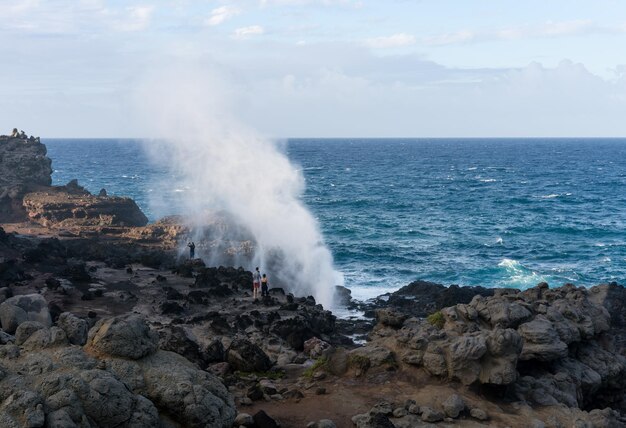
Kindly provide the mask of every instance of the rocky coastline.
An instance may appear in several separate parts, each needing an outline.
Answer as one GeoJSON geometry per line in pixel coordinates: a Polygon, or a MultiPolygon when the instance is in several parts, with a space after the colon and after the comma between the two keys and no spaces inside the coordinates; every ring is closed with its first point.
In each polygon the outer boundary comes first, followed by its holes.
{"type": "MultiPolygon", "coordinates": [[[[91,194],[74,181],[65,186],[51,186],[51,162],[38,138],[0,136],[0,427],[321,427],[626,427],[626,289],[615,283],[586,288],[568,284],[554,289],[543,283],[526,291],[438,285],[420,280],[368,302],[353,301],[347,289],[337,288],[337,302],[363,316],[340,319],[309,296],[294,296],[288,289],[272,288],[269,297],[253,302],[250,293],[251,273],[241,268],[205,265],[200,259],[187,260],[176,251],[190,233],[179,218],[168,218],[150,225],[132,199],[91,194]]],[[[240,238],[216,246],[221,252],[246,254],[252,244],[240,238]]]]}

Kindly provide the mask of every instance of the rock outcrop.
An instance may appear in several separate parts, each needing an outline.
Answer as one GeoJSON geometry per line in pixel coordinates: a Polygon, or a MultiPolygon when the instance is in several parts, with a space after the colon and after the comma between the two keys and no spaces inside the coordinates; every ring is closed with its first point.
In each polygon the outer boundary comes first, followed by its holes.
{"type": "Polygon", "coordinates": [[[393,346],[403,363],[423,368],[432,375],[460,382],[465,385],[506,386],[514,398],[541,405],[561,404],[582,409],[610,406],[624,410],[626,387],[626,356],[620,353],[619,345],[623,340],[623,334],[607,334],[624,313],[611,315],[607,308],[614,308],[626,299],[626,289],[615,284],[597,286],[590,289],[568,285],[555,289],[549,289],[546,283],[522,292],[515,290],[499,290],[491,297],[475,296],[468,304],[459,304],[445,308],[427,319],[409,318],[399,325],[401,317],[386,312],[372,334],[373,341],[365,347],[370,348],[380,340],[396,342],[393,346]]]}
{"type": "Polygon", "coordinates": [[[132,199],[108,196],[103,191],[99,196],[92,195],[73,180],[65,186],[51,186],[52,177],[51,159],[46,156],[47,152],[46,146],[40,142],[39,138],[29,137],[18,133],[17,136],[0,136],[0,221],[18,221],[31,220],[48,227],[121,226],[145,226],[148,220],[132,199]]]}
{"type": "Polygon", "coordinates": [[[41,191],[28,193],[23,198],[23,206],[29,220],[36,222],[46,227],[62,227],[66,228],[90,226],[144,226],[149,222],[147,218],[132,199],[123,197],[105,196],[95,196],[81,188],[77,189],[72,186],[64,186],[60,187],[52,187],[41,191]]]}
{"type": "Polygon", "coordinates": [[[201,371],[183,357],[156,347],[156,335],[139,316],[125,316],[101,320],[90,332],[88,345],[84,349],[69,343],[64,330],[55,326],[49,327],[34,321],[24,321],[18,325],[15,338],[4,340],[0,348],[0,427],[73,427],[112,426],[129,428],[171,426],[172,422],[190,427],[231,427],[236,415],[233,399],[222,382],[207,372],[201,371]]]}
{"type": "Polygon", "coordinates": [[[36,138],[0,136],[0,219],[15,219],[15,212],[20,210],[21,202],[21,197],[28,191],[44,186],[50,186],[52,170],[50,158],[46,156],[47,152],[46,147],[36,138]]]}

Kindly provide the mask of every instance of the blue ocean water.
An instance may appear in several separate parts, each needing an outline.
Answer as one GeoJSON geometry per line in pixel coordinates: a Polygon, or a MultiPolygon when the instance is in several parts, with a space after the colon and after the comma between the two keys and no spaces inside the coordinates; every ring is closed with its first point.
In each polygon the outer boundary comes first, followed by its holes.
{"type": "MultiPolygon", "coordinates": [[[[417,279],[453,284],[527,288],[543,280],[554,286],[568,282],[588,286],[607,281],[626,283],[626,139],[298,139],[287,142],[287,155],[303,171],[307,186],[303,199],[318,219],[337,266],[356,297],[365,298],[397,288],[417,279]]],[[[53,160],[54,184],[63,184],[75,177],[93,193],[105,187],[110,194],[132,196],[151,219],[155,217],[150,205],[151,195],[158,191],[165,200],[175,200],[178,189],[155,186],[167,172],[149,163],[137,140],[46,140],[49,155],[53,160]]],[[[176,203],[167,205],[174,215],[176,203]]]]}

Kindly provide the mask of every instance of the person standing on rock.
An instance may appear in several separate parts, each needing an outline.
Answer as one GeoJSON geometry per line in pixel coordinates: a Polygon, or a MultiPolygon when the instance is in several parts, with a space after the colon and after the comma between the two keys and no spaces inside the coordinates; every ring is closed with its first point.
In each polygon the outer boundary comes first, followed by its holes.
{"type": "Polygon", "coordinates": [[[268,279],[265,273],[262,275],[261,282],[261,296],[269,296],[268,287],[268,279]]]}
{"type": "Polygon", "coordinates": [[[258,295],[261,281],[261,275],[258,267],[257,266],[255,272],[253,272],[253,297],[255,300],[258,299],[258,295]]]}
{"type": "Polygon", "coordinates": [[[189,243],[188,244],[190,256],[190,260],[193,260],[195,257],[195,244],[193,241],[189,243]]]}

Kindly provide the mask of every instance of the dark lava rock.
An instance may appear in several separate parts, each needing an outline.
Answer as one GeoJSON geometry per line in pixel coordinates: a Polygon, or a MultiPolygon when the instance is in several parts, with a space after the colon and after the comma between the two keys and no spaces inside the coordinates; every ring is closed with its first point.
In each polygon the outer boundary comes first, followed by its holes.
{"type": "Polygon", "coordinates": [[[231,344],[227,352],[227,361],[233,369],[245,372],[263,372],[268,371],[271,367],[271,362],[269,358],[261,348],[246,339],[236,339],[231,344]]]}
{"type": "Polygon", "coordinates": [[[200,348],[195,338],[184,328],[180,326],[168,326],[159,331],[159,347],[164,350],[174,352],[203,367],[208,362],[200,348]]]}
{"type": "Polygon", "coordinates": [[[335,289],[335,298],[337,302],[341,305],[346,306],[350,304],[352,300],[351,294],[351,290],[345,287],[341,286],[336,286],[335,289]]]}
{"type": "Polygon", "coordinates": [[[25,251],[23,257],[26,262],[35,263],[46,261],[51,262],[59,262],[64,264],[65,259],[68,257],[68,250],[58,238],[46,238],[39,242],[36,247],[25,251]]]}
{"type": "Polygon", "coordinates": [[[215,338],[204,350],[204,360],[208,363],[223,362],[225,359],[225,350],[223,345],[221,341],[215,338]]]}
{"type": "Polygon", "coordinates": [[[163,289],[166,291],[166,299],[171,300],[180,300],[184,298],[184,295],[175,289],[171,287],[167,287],[163,289]]]}
{"type": "Polygon", "coordinates": [[[441,309],[458,304],[466,304],[470,302],[475,295],[488,296],[494,296],[495,289],[488,289],[480,286],[472,287],[461,287],[457,285],[451,285],[448,287],[435,283],[423,281],[416,281],[388,295],[387,301],[380,298],[376,299],[374,307],[391,307],[400,312],[410,316],[423,318],[441,309]]]}
{"type": "Polygon", "coordinates": [[[5,262],[0,262],[0,284],[7,284],[18,281],[22,281],[28,279],[29,277],[20,266],[17,260],[12,259],[5,262]]]}
{"type": "Polygon", "coordinates": [[[206,304],[208,301],[211,294],[209,292],[198,290],[192,290],[194,291],[190,291],[187,295],[187,300],[189,303],[196,304],[206,304]]]}
{"type": "Polygon", "coordinates": [[[279,428],[279,426],[275,420],[268,415],[263,410],[259,410],[253,417],[256,428],[279,428]]]}
{"type": "Polygon", "coordinates": [[[65,277],[73,281],[80,282],[88,282],[92,279],[88,272],[87,272],[85,263],[81,262],[73,262],[66,267],[61,273],[61,276],[65,277]]]}
{"type": "Polygon", "coordinates": [[[179,304],[178,302],[172,301],[166,301],[161,304],[159,308],[160,309],[160,313],[164,315],[169,314],[174,314],[179,315],[183,313],[184,311],[184,307],[179,304]]]}
{"type": "Polygon", "coordinates": [[[275,322],[270,331],[282,338],[293,348],[300,351],[303,350],[304,342],[309,339],[315,336],[315,334],[310,325],[303,317],[294,317],[275,322]]]}
{"type": "Polygon", "coordinates": [[[257,401],[262,399],[264,395],[258,383],[255,384],[248,388],[246,395],[250,400],[257,401]]]}

